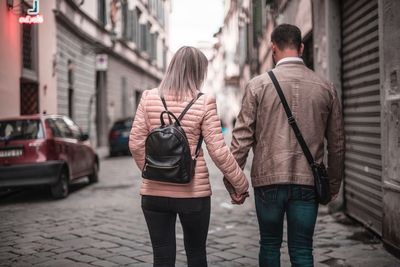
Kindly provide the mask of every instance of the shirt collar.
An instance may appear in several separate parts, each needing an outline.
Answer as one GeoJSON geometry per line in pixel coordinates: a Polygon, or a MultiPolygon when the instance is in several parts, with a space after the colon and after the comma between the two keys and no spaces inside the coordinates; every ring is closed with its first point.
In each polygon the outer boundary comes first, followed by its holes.
{"type": "Polygon", "coordinates": [[[303,59],[299,57],[286,57],[284,58],[283,58],[277,62],[276,66],[277,66],[284,63],[289,62],[303,63],[304,65],[303,59]]]}

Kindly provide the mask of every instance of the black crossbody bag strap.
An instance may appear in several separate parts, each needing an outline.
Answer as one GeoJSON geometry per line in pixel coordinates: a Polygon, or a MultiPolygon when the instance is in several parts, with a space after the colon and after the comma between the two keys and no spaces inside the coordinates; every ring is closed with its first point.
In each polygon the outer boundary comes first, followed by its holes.
{"type": "Polygon", "coordinates": [[[308,162],[310,166],[314,166],[314,159],[303,137],[289,106],[287,102],[283,92],[278,81],[277,80],[273,72],[269,70],[268,74],[271,79],[278,94],[280,98],[282,104],[285,110],[286,114],[288,118],[288,121],[294,132],[298,142],[299,143],[308,162]]]}

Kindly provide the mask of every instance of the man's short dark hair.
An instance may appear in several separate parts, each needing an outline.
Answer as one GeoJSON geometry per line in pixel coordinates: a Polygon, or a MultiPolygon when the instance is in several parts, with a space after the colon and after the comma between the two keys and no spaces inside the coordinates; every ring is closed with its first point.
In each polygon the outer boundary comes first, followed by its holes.
{"type": "Polygon", "coordinates": [[[301,32],[299,28],[293,25],[289,24],[282,24],[280,25],[274,29],[271,35],[271,41],[277,45],[280,50],[285,50],[283,49],[289,48],[299,50],[301,46],[302,41],[301,38],[301,32]]]}

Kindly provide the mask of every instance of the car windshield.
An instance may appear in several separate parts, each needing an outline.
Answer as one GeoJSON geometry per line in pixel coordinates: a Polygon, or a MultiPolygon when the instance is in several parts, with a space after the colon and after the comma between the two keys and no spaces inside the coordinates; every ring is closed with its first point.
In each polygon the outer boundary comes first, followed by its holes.
{"type": "Polygon", "coordinates": [[[126,120],[122,121],[119,121],[115,122],[112,128],[115,129],[130,129],[132,126],[132,120],[126,120]]]}
{"type": "Polygon", "coordinates": [[[24,120],[14,120],[0,121],[0,140],[19,140],[40,139],[44,137],[43,127],[42,129],[40,120],[33,120],[28,119],[24,120]]]}

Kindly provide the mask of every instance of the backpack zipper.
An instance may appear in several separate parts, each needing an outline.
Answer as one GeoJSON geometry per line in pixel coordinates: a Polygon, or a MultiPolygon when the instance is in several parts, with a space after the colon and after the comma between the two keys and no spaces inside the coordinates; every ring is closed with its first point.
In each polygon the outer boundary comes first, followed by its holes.
{"type": "Polygon", "coordinates": [[[148,164],[146,163],[144,167],[144,170],[142,171],[146,171],[147,167],[149,167],[159,169],[173,169],[179,167],[179,165],[169,166],[159,166],[148,164]]]}

